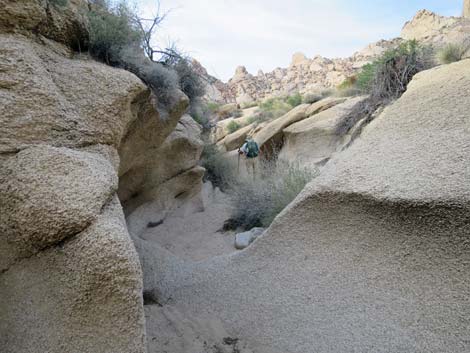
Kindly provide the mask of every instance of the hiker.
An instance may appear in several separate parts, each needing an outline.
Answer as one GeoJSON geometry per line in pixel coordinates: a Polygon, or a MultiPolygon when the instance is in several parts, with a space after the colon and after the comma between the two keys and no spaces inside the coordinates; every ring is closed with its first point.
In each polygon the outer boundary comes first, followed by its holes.
{"type": "Polygon", "coordinates": [[[247,138],[244,144],[238,149],[239,157],[240,159],[240,155],[245,155],[246,167],[249,176],[250,172],[250,169],[252,169],[253,177],[255,180],[256,157],[258,157],[260,150],[258,144],[251,138],[247,138]]]}

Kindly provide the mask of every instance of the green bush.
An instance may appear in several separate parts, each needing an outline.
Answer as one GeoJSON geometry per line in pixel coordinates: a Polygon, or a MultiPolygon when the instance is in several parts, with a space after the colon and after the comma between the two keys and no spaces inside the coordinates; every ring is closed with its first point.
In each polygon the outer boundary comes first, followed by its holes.
{"type": "Polygon", "coordinates": [[[202,79],[200,75],[194,70],[189,60],[182,59],[177,61],[173,68],[177,73],[179,80],[179,86],[182,91],[187,95],[192,105],[197,99],[205,94],[205,84],[202,79]]]}
{"type": "Polygon", "coordinates": [[[264,118],[273,119],[277,118],[285,114],[293,108],[291,105],[286,102],[286,98],[270,98],[260,103],[259,107],[261,111],[258,113],[263,114],[264,118]]]}
{"type": "Polygon", "coordinates": [[[89,52],[95,58],[108,64],[117,66],[121,64],[121,51],[130,48],[134,50],[139,50],[143,37],[141,31],[137,28],[133,19],[135,15],[125,2],[121,2],[113,7],[94,6],[88,14],[90,39],[89,37],[89,52]]]}
{"type": "Polygon", "coordinates": [[[227,124],[226,128],[229,133],[230,134],[235,132],[241,128],[242,126],[238,123],[237,122],[232,120],[227,124]]]}
{"type": "Polygon", "coordinates": [[[232,183],[228,191],[233,206],[231,215],[230,224],[248,230],[254,227],[268,227],[279,213],[289,204],[290,204],[305,186],[309,182],[315,177],[316,172],[296,164],[291,164],[280,162],[265,162],[260,167],[259,174],[255,180],[251,178],[232,183]]]}
{"type": "Polygon", "coordinates": [[[465,58],[470,49],[470,45],[465,43],[459,44],[451,43],[442,48],[438,53],[438,59],[441,64],[448,64],[459,61],[465,58]]]}
{"type": "Polygon", "coordinates": [[[212,113],[215,113],[220,108],[220,104],[215,102],[207,102],[206,105],[207,110],[212,113]]]}
{"type": "Polygon", "coordinates": [[[133,73],[144,81],[152,90],[158,98],[158,103],[164,106],[171,104],[177,89],[181,89],[189,98],[192,106],[204,95],[205,85],[201,78],[194,69],[189,59],[177,55],[171,62],[154,62],[145,56],[143,47],[144,33],[138,23],[138,17],[135,11],[128,6],[125,0],[113,5],[105,1],[95,1],[91,2],[88,14],[90,39],[89,40],[89,51],[92,57],[113,66],[121,67],[133,73]]]}
{"type": "Polygon", "coordinates": [[[355,86],[360,90],[363,92],[367,92],[371,91],[375,75],[376,69],[376,64],[370,64],[372,63],[364,65],[361,70],[356,77],[356,79],[355,86]]]}
{"type": "Polygon", "coordinates": [[[290,105],[292,108],[297,106],[301,104],[302,102],[302,96],[298,93],[296,93],[292,95],[287,97],[286,99],[286,103],[290,105]]]}
{"type": "Polygon", "coordinates": [[[426,46],[420,45],[416,40],[412,40],[401,43],[398,47],[388,50],[379,58],[372,63],[365,65],[357,76],[356,86],[361,92],[370,94],[378,99],[394,99],[399,97],[406,89],[408,84],[416,73],[429,68],[433,66],[431,48],[426,46]]]}

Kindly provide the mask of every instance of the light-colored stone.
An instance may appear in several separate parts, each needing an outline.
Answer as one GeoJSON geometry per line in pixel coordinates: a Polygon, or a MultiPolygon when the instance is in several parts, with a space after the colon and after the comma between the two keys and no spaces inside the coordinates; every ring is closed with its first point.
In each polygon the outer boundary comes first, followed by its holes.
{"type": "Polygon", "coordinates": [[[265,230],[264,228],[254,228],[249,231],[238,233],[235,236],[235,240],[234,245],[236,249],[241,250],[246,248],[254,241],[260,236],[262,235],[265,230]]]}
{"type": "Polygon", "coordinates": [[[284,138],[284,144],[279,155],[279,159],[289,162],[297,162],[302,165],[313,166],[318,163],[323,163],[331,157],[333,153],[341,149],[350,139],[349,135],[338,134],[338,126],[344,123],[349,113],[354,106],[364,100],[364,97],[358,97],[349,99],[328,109],[313,115],[308,118],[291,125],[283,130],[284,138]]]}
{"type": "Polygon", "coordinates": [[[176,128],[162,141],[162,131],[158,127],[158,123],[151,119],[136,125],[126,139],[119,151],[121,158],[119,189],[118,193],[127,215],[142,204],[160,199],[162,208],[168,210],[176,207],[193,196],[202,186],[203,168],[196,167],[203,149],[203,143],[200,139],[201,128],[189,115],[185,115],[178,121],[178,114],[173,119],[177,121],[176,128]]]}
{"type": "Polygon", "coordinates": [[[216,144],[221,147],[225,152],[230,151],[237,149],[242,146],[243,143],[253,130],[255,126],[254,124],[250,124],[241,128],[233,133],[228,135],[216,144]]]}
{"type": "Polygon", "coordinates": [[[0,7],[2,11],[0,15],[0,32],[18,32],[28,36],[41,35],[74,48],[79,49],[88,40],[88,36],[86,11],[88,11],[88,2],[85,0],[68,0],[66,6],[54,5],[51,1],[37,0],[24,0],[20,1],[10,0],[0,0],[0,7]]]}
{"type": "Polygon", "coordinates": [[[468,18],[470,18],[470,0],[464,0],[463,11],[463,17],[468,18]]]}
{"type": "Polygon", "coordinates": [[[318,113],[344,101],[344,98],[327,98],[312,104],[302,104],[296,107],[283,116],[268,123],[257,132],[253,134],[256,141],[264,153],[270,153],[280,147],[283,142],[283,130],[287,127],[310,116],[318,113]]]}
{"type": "Polygon", "coordinates": [[[470,61],[466,60],[418,74],[409,86],[407,92],[364,129],[362,135],[346,150],[333,157],[316,180],[309,184],[294,202],[278,216],[264,235],[243,252],[191,266],[161,252],[157,253],[160,260],[153,273],[153,281],[160,284],[162,301],[169,299],[185,313],[213,313],[221,320],[225,329],[250,342],[255,350],[264,348],[272,353],[339,352],[444,352],[463,353],[468,351],[470,252],[470,190],[467,183],[470,178],[470,122],[468,118],[470,75],[470,61]]]}
{"type": "MultiPolygon", "coordinates": [[[[70,353],[97,352],[95,353],[125,352],[146,353],[144,316],[142,298],[142,275],[137,255],[128,233],[122,210],[117,197],[107,203],[91,225],[79,234],[44,250],[11,266],[8,271],[0,274],[0,352],[31,353],[35,352],[70,353]]],[[[70,188],[71,194],[82,190],[70,188]]]]}
{"type": "Polygon", "coordinates": [[[470,24],[470,20],[465,18],[441,16],[435,13],[426,10],[422,10],[417,13],[413,19],[405,24],[403,28],[400,36],[405,39],[409,40],[414,39],[429,43],[439,47],[449,43],[457,43],[462,41],[469,37],[470,24]]]}
{"type": "Polygon", "coordinates": [[[42,45],[26,37],[0,33],[0,86],[3,92],[0,96],[0,132],[0,153],[15,152],[35,144],[47,144],[57,146],[78,147],[99,144],[118,146],[128,126],[135,118],[137,114],[153,114],[156,121],[158,116],[154,107],[149,104],[150,93],[146,86],[135,76],[127,71],[115,69],[91,60],[74,60],[69,57],[71,53],[64,47],[50,44],[42,45]]]}
{"type": "Polygon", "coordinates": [[[117,177],[113,166],[105,159],[98,155],[61,148],[41,146],[24,150],[7,160],[0,170],[0,204],[2,211],[0,215],[0,233],[2,234],[0,250],[0,271],[8,269],[14,262],[33,255],[39,251],[57,244],[79,233],[90,225],[105,203],[109,201],[117,189],[117,177]]]}

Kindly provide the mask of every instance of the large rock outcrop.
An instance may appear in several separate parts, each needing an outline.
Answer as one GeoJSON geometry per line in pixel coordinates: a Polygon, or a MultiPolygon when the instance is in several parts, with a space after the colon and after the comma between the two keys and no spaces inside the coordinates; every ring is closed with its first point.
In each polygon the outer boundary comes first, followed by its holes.
{"type": "Polygon", "coordinates": [[[312,115],[308,118],[295,123],[282,130],[284,138],[284,142],[280,151],[279,158],[288,162],[297,162],[303,165],[313,166],[324,163],[329,160],[333,153],[337,152],[349,142],[351,137],[349,133],[339,133],[340,127],[347,123],[347,119],[352,109],[358,104],[364,101],[365,97],[356,97],[358,98],[343,99],[341,103],[330,108],[312,115]]]}
{"type": "Polygon", "coordinates": [[[419,73],[409,86],[407,92],[364,129],[361,136],[346,150],[332,158],[322,172],[274,222],[264,235],[246,250],[238,254],[191,266],[156,248],[160,261],[152,275],[152,282],[160,284],[160,301],[168,300],[185,313],[200,314],[211,312],[219,318],[232,336],[249,339],[257,351],[303,353],[308,352],[442,352],[465,353],[470,349],[468,338],[470,285],[470,190],[467,185],[470,178],[470,122],[468,118],[470,75],[470,60],[419,73]]]}
{"type": "MultiPolygon", "coordinates": [[[[1,88],[1,189],[0,203],[2,207],[1,223],[0,326],[0,350],[7,352],[86,352],[145,352],[145,337],[142,298],[142,277],[138,257],[127,231],[123,213],[116,196],[118,185],[117,169],[119,161],[117,149],[127,128],[141,111],[147,111],[141,97],[150,95],[145,85],[132,74],[87,60],[73,60],[67,48],[40,38],[29,38],[19,34],[0,34],[1,88]]],[[[155,110],[149,118],[158,116],[155,110]]]]}
{"type": "Polygon", "coordinates": [[[465,18],[457,17],[449,17],[441,16],[435,13],[425,10],[421,10],[415,15],[413,19],[406,23],[403,28],[401,33],[401,37],[408,40],[415,39],[439,47],[449,43],[460,43],[469,38],[470,20],[465,18]]]}
{"type": "Polygon", "coordinates": [[[129,72],[104,65],[72,51],[87,34],[84,23],[87,1],[69,0],[68,5],[61,7],[42,0],[1,1],[0,31],[0,199],[0,351],[10,353],[49,352],[146,353],[142,273],[139,258],[127,228],[118,194],[133,208],[146,201],[153,189],[149,187],[148,177],[155,178],[155,187],[160,186],[161,194],[155,196],[182,201],[200,188],[203,171],[196,165],[201,149],[198,125],[188,116],[181,118],[188,108],[188,98],[180,92],[176,93],[166,109],[158,108],[156,98],[141,80],[129,72]]]}
{"type": "Polygon", "coordinates": [[[468,18],[470,18],[470,0],[464,0],[463,15],[463,17],[468,18]]]}

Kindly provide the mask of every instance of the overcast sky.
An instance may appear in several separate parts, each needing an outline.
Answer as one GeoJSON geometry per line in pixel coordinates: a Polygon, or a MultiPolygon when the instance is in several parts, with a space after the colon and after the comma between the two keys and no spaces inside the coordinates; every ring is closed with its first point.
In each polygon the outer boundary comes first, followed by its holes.
{"type": "MultiPolygon", "coordinates": [[[[267,73],[277,67],[288,67],[293,53],[302,52],[309,57],[319,54],[328,57],[343,57],[348,56],[372,42],[398,36],[404,23],[413,17],[418,10],[425,8],[443,15],[460,15],[463,0],[288,0],[161,0],[162,9],[171,11],[158,33],[158,40],[163,43],[173,40],[187,53],[201,62],[211,74],[225,81],[232,77],[236,67],[242,65],[255,75],[260,68],[267,73]]],[[[155,0],[135,0],[144,15],[151,15],[155,8],[155,0]]]]}

